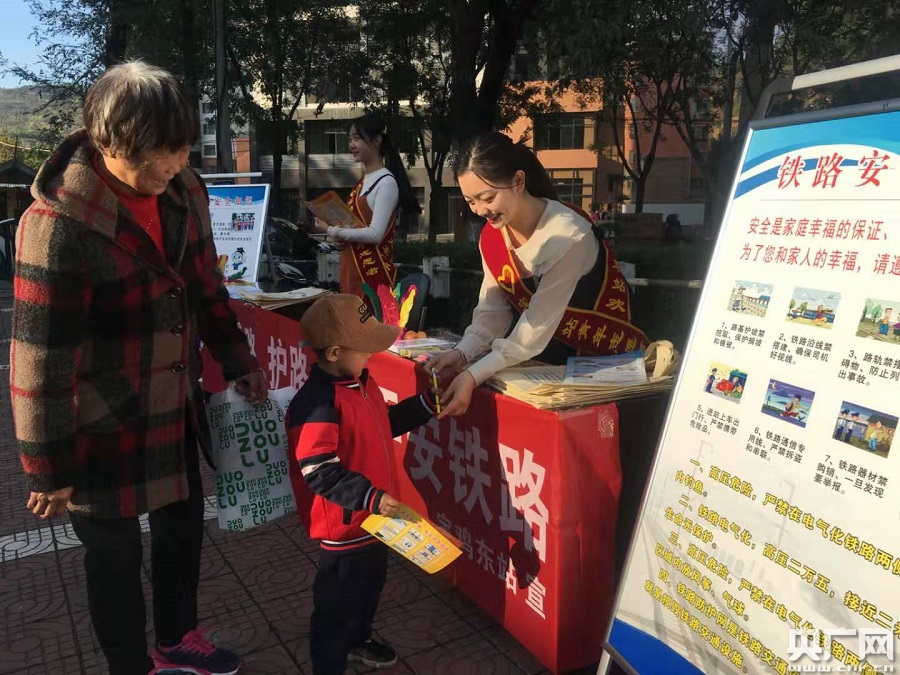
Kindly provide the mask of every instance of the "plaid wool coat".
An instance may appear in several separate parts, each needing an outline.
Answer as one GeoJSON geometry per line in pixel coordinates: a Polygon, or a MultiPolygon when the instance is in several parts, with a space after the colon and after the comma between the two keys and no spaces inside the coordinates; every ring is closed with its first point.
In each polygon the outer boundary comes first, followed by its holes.
{"type": "Polygon", "coordinates": [[[11,397],[20,455],[30,491],[49,491],[74,486],[70,508],[93,517],[132,517],[186,498],[188,491],[183,447],[187,414],[201,443],[208,452],[209,433],[198,379],[201,371],[197,335],[222,365],[227,380],[242,376],[259,368],[230,308],[218,269],[205,185],[191,169],[182,169],[158,200],[166,257],[91,167],[92,148],[83,129],[69,137],[38,173],[31,191],[36,200],[23,216],[18,227],[11,360],[11,397]]]}

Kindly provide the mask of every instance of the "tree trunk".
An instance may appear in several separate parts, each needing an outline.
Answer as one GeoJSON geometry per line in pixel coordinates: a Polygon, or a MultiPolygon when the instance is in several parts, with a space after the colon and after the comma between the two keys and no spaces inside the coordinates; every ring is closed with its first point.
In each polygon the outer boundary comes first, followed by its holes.
{"type": "Polygon", "coordinates": [[[642,213],[644,205],[646,185],[648,174],[643,172],[640,176],[633,179],[635,188],[634,193],[634,197],[635,213],[642,213]]]}
{"type": "Polygon", "coordinates": [[[226,26],[225,5],[224,0],[214,0],[214,21],[216,79],[216,107],[217,169],[219,173],[234,173],[234,166],[232,150],[230,101],[230,95],[226,56],[226,43],[225,34],[226,26]]]}
{"type": "Polygon", "coordinates": [[[473,8],[464,0],[451,0],[452,37],[451,42],[451,65],[452,75],[450,88],[451,92],[450,97],[451,119],[455,121],[454,140],[461,141],[478,130],[475,119],[475,112],[478,102],[476,82],[477,57],[481,43],[484,20],[484,15],[479,3],[473,8]]]}
{"type": "Polygon", "coordinates": [[[198,46],[196,34],[196,13],[191,0],[181,0],[180,6],[181,32],[180,38],[182,57],[182,72],[183,82],[190,96],[193,105],[199,106],[200,95],[199,86],[199,67],[198,46]]]}
{"type": "Polygon", "coordinates": [[[431,180],[429,204],[428,243],[435,243],[437,234],[443,227],[447,220],[446,192],[441,183],[440,179],[436,180],[431,180]]]}
{"type": "Polygon", "coordinates": [[[749,18],[745,43],[743,70],[743,85],[741,101],[740,130],[745,129],[761,97],[762,91],[772,79],[772,53],[775,37],[775,33],[781,11],[781,0],[763,0],[749,18]]]}
{"type": "Polygon", "coordinates": [[[109,4],[109,30],[107,34],[104,52],[104,65],[108,68],[125,60],[127,52],[129,32],[128,18],[124,16],[125,9],[123,0],[111,0],[109,4]]]}
{"type": "Polygon", "coordinates": [[[521,34],[523,24],[537,6],[537,0],[521,0],[517,3],[503,2],[488,10],[489,3],[460,0],[451,0],[452,35],[451,42],[451,119],[455,120],[454,140],[461,141],[475,133],[494,129],[499,101],[506,85],[507,72],[521,34]],[[478,56],[481,51],[486,13],[490,11],[492,25],[487,40],[487,54],[483,67],[480,87],[475,85],[478,72],[478,56]]]}
{"type": "Polygon", "coordinates": [[[271,215],[281,216],[281,192],[283,156],[286,144],[285,131],[281,109],[277,106],[272,106],[271,111],[270,134],[273,163],[273,170],[271,186],[270,211],[271,215]]]}
{"type": "Polygon", "coordinates": [[[507,0],[507,2],[495,3],[491,11],[491,29],[488,38],[488,51],[484,66],[481,84],[478,90],[476,116],[474,124],[479,132],[493,129],[496,124],[500,99],[505,89],[511,61],[520,39],[524,23],[534,12],[538,5],[538,0],[507,0]]]}
{"type": "Polygon", "coordinates": [[[736,49],[728,60],[726,83],[724,95],[723,118],[723,127],[721,140],[724,144],[730,142],[732,135],[733,112],[736,82],[736,74],[739,57],[739,53],[736,49]]]}

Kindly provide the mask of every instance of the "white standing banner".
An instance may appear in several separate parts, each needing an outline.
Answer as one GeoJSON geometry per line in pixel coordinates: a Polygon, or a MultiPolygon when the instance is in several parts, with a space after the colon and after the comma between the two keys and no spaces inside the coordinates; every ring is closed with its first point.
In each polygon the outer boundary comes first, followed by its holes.
{"type": "Polygon", "coordinates": [[[895,439],[900,411],[900,111],[884,106],[762,121],[752,126],[694,324],[620,587],[606,646],[620,664],[637,673],[680,673],[894,672],[900,622],[900,443],[895,439]]]}
{"type": "Polygon", "coordinates": [[[219,260],[219,267],[226,281],[240,281],[256,285],[261,257],[269,197],[270,186],[266,184],[249,185],[216,185],[208,186],[213,235],[219,260]]]}

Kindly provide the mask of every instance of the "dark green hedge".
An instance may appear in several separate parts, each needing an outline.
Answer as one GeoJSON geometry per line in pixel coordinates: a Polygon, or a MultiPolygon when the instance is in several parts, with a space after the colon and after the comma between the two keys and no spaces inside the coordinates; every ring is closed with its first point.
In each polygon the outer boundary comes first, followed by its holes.
{"type": "MultiPolygon", "coordinates": [[[[637,277],[660,279],[702,279],[706,273],[713,247],[713,242],[702,241],[671,243],[636,241],[618,241],[613,246],[618,260],[635,263],[637,277]]],[[[450,259],[450,267],[458,269],[481,270],[481,264],[477,245],[469,242],[449,243],[406,242],[397,242],[395,253],[395,262],[402,264],[420,265],[423,258],[447,255],[450,259]]]]}

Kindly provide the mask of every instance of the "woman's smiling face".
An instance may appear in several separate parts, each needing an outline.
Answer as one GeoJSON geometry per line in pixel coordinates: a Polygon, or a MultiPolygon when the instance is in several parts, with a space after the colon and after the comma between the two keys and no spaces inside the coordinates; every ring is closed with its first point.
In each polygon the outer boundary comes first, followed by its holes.
{"type": "Polygon", "coordinates": [[[477,215],[486,219],[493,227],[498,228],[512,222],[522,203],[522,198],[524,191],[524,173],[520,171],[515,174],[512,181],[508,184],[490,184],[470,170],[458,176],[457,181],[461,191],[471,211],[477,215]]]}
{"type": "Polygon", "coordinates": [[[366,164],[379,155],[380,138],[376,136],[376,138],[371,141],[366,140],[355,127],[351,126],[348,138],[350,152],[356,161],[366,164]]]}

